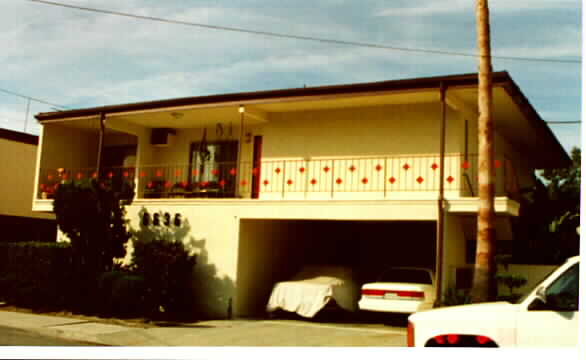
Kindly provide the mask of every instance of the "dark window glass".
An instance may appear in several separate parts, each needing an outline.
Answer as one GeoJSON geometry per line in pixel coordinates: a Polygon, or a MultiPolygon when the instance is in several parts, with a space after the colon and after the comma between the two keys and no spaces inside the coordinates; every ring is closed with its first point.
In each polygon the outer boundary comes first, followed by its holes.
{"type": "Polygon", "coordinates": [[[382,274],[379,278],[378,282],[392,282],[411,283],[432,284],[432,279],[429,272],[423,270],[409,269],[389,269],[382,274]]]}
{"type": "Polygon", "coordinates": [[[546,291],[546,298],[548,302],[554,302],[556,306],[562,309],[578,311],[579,287],[579,264],[576,264],[565,272],[548,287],[546,291]]]}

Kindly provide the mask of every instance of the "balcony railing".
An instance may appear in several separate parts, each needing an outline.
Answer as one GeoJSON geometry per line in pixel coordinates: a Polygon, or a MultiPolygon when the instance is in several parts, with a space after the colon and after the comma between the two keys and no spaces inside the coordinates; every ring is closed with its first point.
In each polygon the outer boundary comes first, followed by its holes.
{"type": "MultiPolygon", "coordinates": [[[[136,185],[137,198],[240,198],[279,199],[386,199],[437,198],[441,180],[447,197],[465,197],[478,196],[477,156],[446,155],[444,165],[444,178],[440,180],[440,160],[438,155],[416,156],[409,155],[360,158],[323,158],[307,160],[286,159],[278,160],[263,160],[256,166],[249,162],[204,163],[195,167],[188,164],[176,165],[144,165],[137,168],[107,168],[102,171],[101,178],[123,180],[136,185]]],[[[95,168],[65,169],[41,169],[40,176],[38,198],[51,198],[57,184],[62,181],[98,178],[95,168]]],[[[516,175],[510,161],[504,157],[495,159],[495,195],[515,197],[518,192],[516,175]]]]}

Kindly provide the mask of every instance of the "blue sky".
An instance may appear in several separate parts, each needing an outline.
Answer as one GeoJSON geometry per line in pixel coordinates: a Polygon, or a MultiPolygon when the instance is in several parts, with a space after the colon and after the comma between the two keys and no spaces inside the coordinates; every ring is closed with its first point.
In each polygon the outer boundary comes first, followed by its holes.
{"type": "MultiPolygon", "coordinates": [[[[2,46],[0,88],[72,108],[221,93],[374,81],[476,72],[476,58],[428,54],[422,54],[282,39],[145,21],[33,3],[25,0],[3,0],[0,4],[0,42],[2,46]]],[[[474,0],[425,0],[363,1],[323,0],[285,2],[264,0],[217,1],[159,0],[59,0],[63,3],[192,22],[350,41],[374,43],[398,47],[476,53],[474,0]]],[[[582,9],[580,0],[490,0],[493,55],[564,60],[581,60],[582,9]]],[[[506,60],[493,58],[494,71],[507,70],[545,121],[578,121],[581,117],[581,65],[576,64],[506,60]]],[[[26,100],[0,91],[0,127],[22,131],[25,125],[26,100]]],[[[580,125],[551,125],[552,129],[566,149],[580,145],[580,125]]],[[[38,133],[39,128],[32,115],[42,111],[51,111],[50,105],[31,101],[27,132],[38,133]]]]}

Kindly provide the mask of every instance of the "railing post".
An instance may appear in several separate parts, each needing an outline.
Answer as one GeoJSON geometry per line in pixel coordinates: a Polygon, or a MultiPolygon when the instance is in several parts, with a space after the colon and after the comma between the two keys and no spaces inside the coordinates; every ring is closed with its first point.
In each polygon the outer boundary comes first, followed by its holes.
{"type": "Polygon", "coordinates": [[[334,197],[335,179],[335,159],[332,159],[331,178],[331,199],[335,198],[334,197]]]}
{"type": "Polygon", "coordinates": [[[283,170],[282,175],[283,173],[282,182],[282,199],[285,199],[285,188],[286,168],[286,164],[287,160],[283,160],[283,170]]]}

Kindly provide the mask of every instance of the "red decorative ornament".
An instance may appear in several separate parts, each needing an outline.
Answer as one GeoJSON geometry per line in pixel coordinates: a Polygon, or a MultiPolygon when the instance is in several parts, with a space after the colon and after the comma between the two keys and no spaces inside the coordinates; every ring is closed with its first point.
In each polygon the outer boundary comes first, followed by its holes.
{"type": "Polygon", "coordinates": [[[303,167],[299,168],[299,172],[302,173],[306,172],[305,171],[305,169],[306,168],[303,167]]]}
{"type": "Polygon", "coordinates": [[[219,170],[215,169],[212,169],[211,172],[212,175],[217,176],[219,174],[219,170]]]}
{"type": "Polygon", "coordinates": [[[439,166],[435,163],[434,162],[431,166],[431,169],[435,171],[435,170],[439,168],[439,166]]]}
{"type": "Polygon", "coordinates": [[[390,183],[393,184],[396,182],[396,178],[392,177],[390,177],[389,180],[390,183]]]}
{"type": "Polygon", "coordinates": [[[229,173],[231,174],[229,175],[235,176],[237,174],[237,170],[234,168],[232,168],[229,173]]]}
{"type": "Polygon", "coordinates": [[[420,185],[424,180],[420,175],[416,180],[420,185]]]}
{"type": "Polygon", "coordinates": [[[92,174],[92,178],[95,178],[93,179],[97,178],[97,172],[95,172],[92,174]]]}
{"type": "Polygon", "coordinates": [[[202,181],[201,183],[200,181],[200,186],[203,187],[207,187],[209,183],[206,181],[202,181]]]}
{"type": "Polygon", "coordinates": [[[494,167],[497,169],[501,167],[501,161],[499,160],[495,160],[494,163],[494,167]]]}
{"type": "Polygon", "coordinates": [[[326,172],[327,173],[330,169],[328,166],[326,166],[323,168],[324,172],[326,172]]]}
{"type": "Polygon", "coordinates": [[[52,180],[53,179],[53,175],[49,175],[47,176],[48,180],[52,180]]]}
{"type": "Polygon", "coordinates": [[[161,177],[162,175],[162,171],[160,170],[156,170],[155,176],[156,175],[157,177],[161,177]]]}
{"type": "Polygon", "coordinates": [[[317,183],[317,181],[314,177],[312,180],[311,178],[310,184],[312,185],[316,185],[317,183]]]}
{"type": "Polygon", "coordinates": [[[276,174],[278,174],[282,171],[281,170],[280,168],[276,168],[275,171],[276,174]]]}
{"type": "Polygon", "coordinates": [[[175,176],[179,177],[181,174],[181,170],[176,170],[175,172],[175,176]]]}
{"type": "Polygon", "coordinates": [[[107,178],[111,178],[109,179],[113,178],[113,172],[109,172],[107,176],[109,177],[107,178]]]}
{"type": "Polygon", "coordinates": [[[259,170],[258,168],[254,168],[252,169],[252,173],[254,176],[258,175],[259,171],[259,170]]]}
{"type": "Polygon", "coordinates": [[[247,181],[245,180],[243,180],[240,182],[241,186],[246,186],[247,185],[247,181]]]}
{"type": "Polygon", "coordinates": [[[198,171],[199,170],[196,169],[192,170],[192,174],[193,176],[197,176],[198,175],[198,171]]]}
{"type": "Polygon", "coordinates": [[[349,168],[350,171],[353,172],[357,169],[356,168],[354,165],[351,165],[349,168]]]}
{"type": "Polygon", "coordinates": [[[45,184],[40,184],[39,188],[42,190],[46,189],[45,188],[45,184]]]}
{"type": "Polygon", "coordinates": [[[343,183],[341,182],[343,182],[341,178],[337,178],[336,181],[336,183],[339,185],[343,183]]]}
{"type": "Polygon", "coordinates": [[[447,182],[451,184],[455,179],[451,176],[447,176],[449,177],[446,179],[447,182]]]}
{"type": "Polygon", "coordinates": [[[165,187],[168,188],[172,187],[171,186],[171,182],[170,181],[166,181],[165,183],[165,187]]]}
{"type": "Polygon", "coordinates": [[[377,164],[375,168],[375,170],[379,172],[383,169],[381,165],[379,164],[377,164]]]}
{"type": "Polygon", "coordinates": [[[362,183],[366,185],[368,183],[368,179],[366,177],[362,179],[362,183]]]}
{"type": "Polygon", "coordinates": [[[182,181],[180,184],[183,188],[187,187],[187,182],[186,181],[182,181]]]}
{"type": "Polygon", "coordinates": [[[467,161],[464,161],[462,164],[462,168],[465,170],[469,169],[470,165],[471,164],[467,161]]]}
{"type": "Polygon", "coordinates": [[[68,176],[65,172],[62,176],[63,179],[66,180],[68,176]]]}
{"type": "Polygon", "coordinates": [[[139,175],[141,178],[145,177],[145,172],[144,171],[140,171],[139,175]]]}
{"type": "Polygon", "coordinates": [[[129,176],[129,172],[127,171],[126,170],[123,174],[124,177],[128,178],[129,176]]]}
{"type": "Polygon", "coordinates": [[[226,184],[226,181],[222,179],[223,180],[220,180],[218,184],[223,188],[226,184]]]}
{"type": "Polygon", "coordinates": [[[409,164],[407,163],[406,162],[403,166],[403,169],[406,171],[408,171],[410,168],[409,164]]]}
{"type": "Polygon", "coordinates": [[[149,189],[153,187],[153,182],[148,182],[147,184],[147,188],[149,188],[149,189]]]}
{"type": "Polygon", "coordinates": [[[57,190],[59,185],[60,184],[56,184],[52,187],[56,190],[57,190]]]}
{"type": "Polygon", "coordinates": [[[265,179],[263,182],[263,185],[267,186],[268,184],[269,186],[269,181],[265,179]]]}
{"type": "Polygon", "coordinates": [[[293,182],[290,178],[287,182],[288,185],[292,185],[293,183],[293,182]]]}

